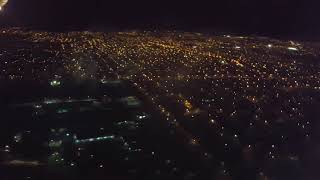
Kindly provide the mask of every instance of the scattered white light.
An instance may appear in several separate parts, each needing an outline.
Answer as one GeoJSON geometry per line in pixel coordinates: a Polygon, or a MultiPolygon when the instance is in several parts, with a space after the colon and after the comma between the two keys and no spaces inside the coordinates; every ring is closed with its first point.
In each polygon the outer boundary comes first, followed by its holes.
{"type": "Polygon", "coordinates": [[[268,48],[271,48],[272,46],[272,44],[268,44],[268,48]]]}

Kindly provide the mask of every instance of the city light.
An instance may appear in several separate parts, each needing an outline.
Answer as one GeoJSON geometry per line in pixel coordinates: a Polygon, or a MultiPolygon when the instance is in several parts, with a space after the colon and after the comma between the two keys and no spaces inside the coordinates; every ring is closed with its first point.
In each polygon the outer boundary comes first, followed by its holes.
{"type": "MultiPolygon", "coordinates": [[[[288,147],[303,147],[313,140],[313,126],[316,122],[320,85],[320,75],[319,66],[316,60],[320,57],[318,48],[307,43],[295,43],[267,38],[205,35],[196,33],[168,32],[81,32],[55,33],[10,29],[1,34],[6,38],[21,37],[20,43],[25,43],[26,48],[17,49],[5,44],[0,56],[5,61],[0,61],[0,78],[8,81],[19,80],[45,82],[55,94],[69,84],[67,79],[73,79],[77,82],[94,81],[92,89],[103,87],[107,89],[102,91],[103,95],[84,95],[86,99],[79,100],[75,97],[71,97],[55,99],[45,98],[30,105],[33,112],[47,111],[59,119],[75,111],[88,112],[93,107],[106,113],[113,112],[112,104],[121,107],[121,115],[103,115],[103,123],[112,122],[115,128],[102,124],[97,125],[91,134],[74,136],[75,132],[64,130],[52,130],[48,147],[55,149],[61,148],[64,144],[58,137],[63,137],[75,145],[77,159],[84,156],[92,160],[98,159],[98,155],[91,152],[84,153],[86,145],[121,142],[121,150],[137,153],[147,152],[147,156],[156,159],[161,152],[156,149],[139,147],[142,143],[126,140],[127,136],[133,134],[146,124],[150,124],[157,129],[160,123],[167,128],[165,132],[168,137],[185,144],[195,152],[199,151],[198,155],[205,155],[210,165],[215,165],[215,160],[208,160],[209,153],[223,163],[222,172],[226,169],[235,170],[227,166],[234,163],[234,158],[228,158],[232,155],[239,156],[242,164],[248,164],[258,171],[265,172],[265,165],[271,161],[292,160],[300,162],[304,155],[298,148],[291,148],[288,152],[288,147]],[[35,46],[34,51],[48,52],[34,57],[29,48],[36,43],[42,48],[35,46]],[[70,108],[74,103],[91,104],[86,107],[70,108]],[[114,98],[108,94],[114,92],[118,95],[114,98]],[[258,155],[260,162],[252,163],[258,155]],[[7,61],[8,57],[14,57],[15,61],[7,61]],[[63,76],[54,76],[59,71],[63,76]],[[51,106],[56,108],[52,111],[48,110],[51,106]],[[47,44],[56,44],[55,48],[47,44]],[[307,115],[313,111],[316,115],[307,115]],[[129,84],[130,88],[125,87],[124,84],[129,84]],[[127,135],[119,135],[123,132],[127,135]]],[[[67,166],[80,166],[77,161],[66,159],[67,166]]],[[[10,137],[14,143],[24,142],[16,135],[10,137]]],[[[160,143],[158,138],[150,138],[148,142],[160,143]]],[[[98,161],[93,167],[99,168],[102,162],[98,161]]],[[[40,117],[32,115],[32,120],[40,117]]],[[[10,148],[1,148],[6,150],[14,151],[10,148]]],[[[90,119],[95,113],[89,113],[90,119]]],[[[173,159],[170,164],[175,164],[173,159]]]]}
{"type": "Polygon", "coordinates": [[[61,84],[61,82],[57,80],[54,80],[50,82],[50,85],[54,87],[60,86],[61,84]]]}
{"type": "Polygon", "coordinates": [[[8,2],[8,0],[0,0],[0,11],[4,9],[3,8],[8,2]]]}
{"type": "Polygon", "coordinates": [[[298,51],[298,49],[294,47],[288,47],[288,50],[297,51],[298,51]]]}
{"type": "Polygon", "coordinates": [[[95,142],[107,140],[112,140],[116,137],[113,135],[109,136],[107,136],[92,138],[86,139],[82,139],[78,140],[80,139],[75,140],[75,143],[78,144],[83,144],[93,142],[95,142]]]}

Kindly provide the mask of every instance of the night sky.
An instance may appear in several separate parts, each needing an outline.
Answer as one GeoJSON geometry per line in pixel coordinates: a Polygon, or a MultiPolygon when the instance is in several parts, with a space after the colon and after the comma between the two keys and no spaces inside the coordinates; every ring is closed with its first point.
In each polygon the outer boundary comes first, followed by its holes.
{"type": "Polygon", "coordinates": [[[308,0],[217,0],[206,1],[202,0],[195,1],[155,0],[144,1],[111,0],[9,0],[8,4],[1,16],[1,22],[2,26],[10,25],[13,26],[24,26],[42,28],[50,30],[61,30],[73,28],[83,30],[98,29],[160,29],[196,31],[211,31],[230,32],[246,34],[257,34],[285,38],[290,37],[316,40],[320,39],[320,2],[308,0]]]}

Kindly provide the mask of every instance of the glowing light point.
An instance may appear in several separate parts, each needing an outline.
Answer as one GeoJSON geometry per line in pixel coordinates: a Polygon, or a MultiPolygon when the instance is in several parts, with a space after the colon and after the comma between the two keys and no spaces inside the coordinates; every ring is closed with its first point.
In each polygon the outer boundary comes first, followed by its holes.
{"type": "Polygon", "coordinates": [[[61,84],[61,82],[57,80],[54,80],[50,82],[50,85],[54,87],[60,86],[61,84]]]}

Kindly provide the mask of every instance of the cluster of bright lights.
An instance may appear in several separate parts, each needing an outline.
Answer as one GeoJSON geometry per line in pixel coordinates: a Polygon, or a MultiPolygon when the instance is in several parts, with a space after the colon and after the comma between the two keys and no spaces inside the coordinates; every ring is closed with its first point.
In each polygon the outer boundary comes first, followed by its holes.
{"type": "Polygon", "coordinates": [[[62,83],[58,80],[54,80],[50,82],[50,85],[54,87],[62,85],[60,84],[62,83]]]}
{"type": "MultiPolygon", "coordinates": [[[[287,134],[298,133],[302,138],[294,142],[302,144],[311,137],[312,120],[305,118],[305,104],[314,104],[317,100],[311,95],[298,95],[298,91],[309,91],[320,92],[320,75],[319,66],[307,64],[313,56],[316,60],[319,56],[319,51],[304,44],[267,39],[258,39],[250,37],[222,36],[207,36],[194,33],[164,33],[160,36],[149,33],[108,33],[74,32],[57,34],[44,32],[25,32],[17,30],[11,30],[9,35],[19,35],[25,38],[25,42],[37,43],[50,54],[46,57],[37,57],[27,54],[27,50],[23,52],[17,61],[9,61],[3,56],[4,61],[0,61],[0,76],[9,79],[19,79],[30,77],[37,79],[43,78],[40,74],[56,74],[55,68],[59,65],[64,72],[80,79],[93,78],[105,84],[110,82],[109,77],[127,80],[153,104],[166,122],[183,134],[190,146],[200,147],[205,138],[197,137],[192,128],[188,129],[185,124],[193,125],[199,123],[205,123],[211,131],[212,138],[217,140],[215,146],[223,151],[236,151],[237,147],[245,152],[251,153],[258,150],[255,140],[246,140],[250,132],[255,132],[252,137],[260,133],[276,131],[275,125],[280,124],[284,127],[290,127],[290,132],[276,132],[272,136],[260,134],[271,142],[276,135],[279,140],[267,145],[266,142],[260,142],[268,147],[264,161],[283,158],[291,154],[278,154],[283,144],[291,142],[287,134]],[[49,43],[58,44],[56,48],[44,46],[49,43]],[[275,114],[276,118],[271,119],[266,113],[275,114]],[[44,68],[33,68],[40,65],[44,68]],[[10,71],[13,66],[16,71],[10,71]],[[247,117],[240,121],[242,116],[247,117]],[[238,128],[240,123],[242,128],[238,128]]],[[[138,99],[133,96],[121,99],[122,103],[135,107],[141,107],[138,99]]],[[[113,139],[109,137],[99,137],[82,140],[78,140],[74,143],[86,143],[113,139]]],[[[15,49],[2,52],[6,54],[18,54],[15,49]]],[[[143,114],[135,116],[138,120],[148,118],[143,114]]],[[[50,85],[55,86],[59,84],[57,80],[50,85]]],[[[55,103],[55,101],[47,101],[43,104],[55,103]]],[[[208,156],[209,152],[203,152],[208,156]]]]}

